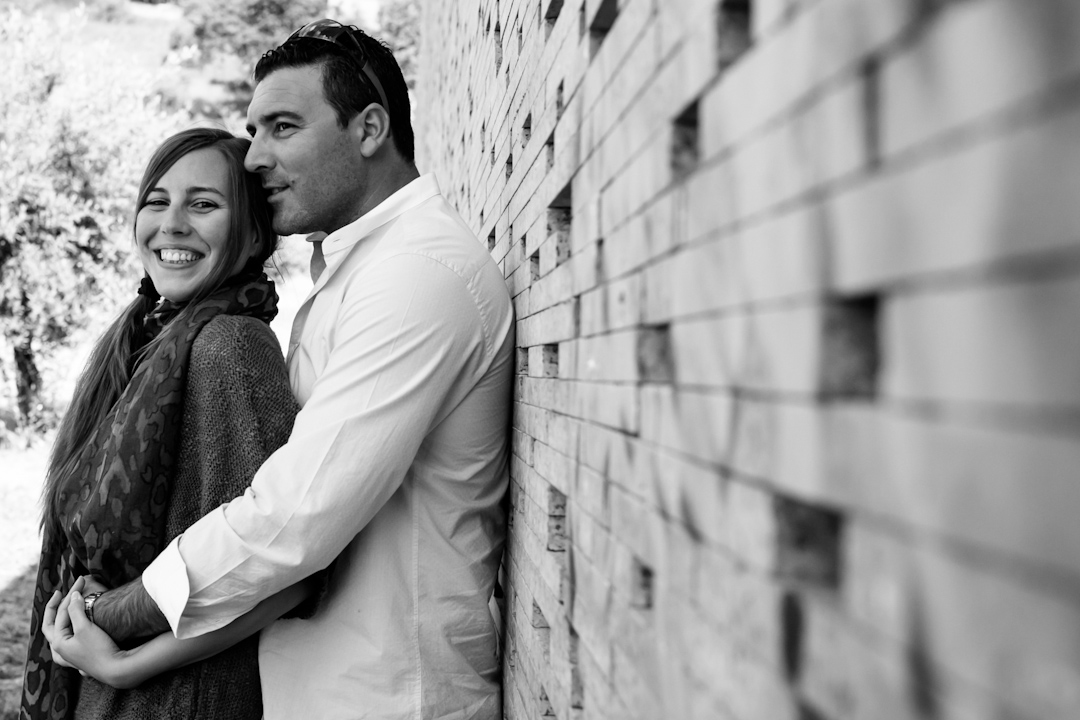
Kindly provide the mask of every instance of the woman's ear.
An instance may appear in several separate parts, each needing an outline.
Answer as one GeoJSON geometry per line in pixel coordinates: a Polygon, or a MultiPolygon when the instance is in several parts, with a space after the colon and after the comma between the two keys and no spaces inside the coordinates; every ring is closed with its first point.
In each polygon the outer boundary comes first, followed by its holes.
{"type": "Polygon", "coordinates": [[[253,232],[249,241],[246,246],[247,254],[247,260],[250,260],[254,258],[260,253],[261,245],[257,234],[253,232]]]}

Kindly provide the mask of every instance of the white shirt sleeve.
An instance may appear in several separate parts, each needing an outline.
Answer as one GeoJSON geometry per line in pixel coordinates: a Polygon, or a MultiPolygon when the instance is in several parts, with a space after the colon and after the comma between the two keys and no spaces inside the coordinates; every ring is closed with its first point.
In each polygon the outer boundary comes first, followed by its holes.
{"type": "Polygon", "coordinates": [[[484,331],[478,308],[464,280],[437,260],[416,254],[391,256],[352,278],[333,328],[329,358],[296,420],[290,440],[267,460],[244,495],[209,513],[176,539],[143,574],[144,586],[166,616],[177,638],[193,637],[224,626],[276,592],[327,566],[372,518],[400,486],[425,436],[455,401],[450,394],[462,373],[482,373],[485,357],[484,331]]]}

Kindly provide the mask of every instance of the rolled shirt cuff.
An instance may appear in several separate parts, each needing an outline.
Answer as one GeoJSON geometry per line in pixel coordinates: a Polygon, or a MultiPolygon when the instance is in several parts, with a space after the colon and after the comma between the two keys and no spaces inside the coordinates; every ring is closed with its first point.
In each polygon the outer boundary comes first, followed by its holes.
{"type": "Polygon", "coordinates": [[[181,535],[174,539],[143,572],[142,579],[144,588],[166,618],[174,636],[179,639],[196,637],[220,628],[229,623],[232,618],[218,619],[210,617],[202,618],[185,616],[184,613],[188,608],[190,596],[190,587],[186,564],[180,551],[181,535]]]}

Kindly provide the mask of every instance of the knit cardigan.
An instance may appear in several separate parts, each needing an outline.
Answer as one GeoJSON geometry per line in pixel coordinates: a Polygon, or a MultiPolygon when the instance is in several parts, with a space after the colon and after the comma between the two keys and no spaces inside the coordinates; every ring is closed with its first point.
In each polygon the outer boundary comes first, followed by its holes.
{"type": "MultiPolygon", "coordinates": [[[[178,466],[166,519],[167,535],[169,542],[202,516],[244,492],[262,462],[288,439],[297,410],[278,341],[266,324],[252,317],[222,315],[210,321],[195,339],[190,356],[178,466]]],[[[258,720],[263,715],[258,667],[258,634],[211,658],[160,675],[131,690],[117,690],[88,677],[82,680],[77,702],[75,718],[132,720],[146,718],[173,720],[201,719],[258,720]]]]}

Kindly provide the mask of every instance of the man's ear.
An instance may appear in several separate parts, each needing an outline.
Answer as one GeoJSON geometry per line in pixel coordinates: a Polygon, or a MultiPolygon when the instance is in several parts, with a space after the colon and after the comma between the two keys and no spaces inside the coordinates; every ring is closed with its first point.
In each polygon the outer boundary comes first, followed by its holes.
{"type": "Polygon", "coordinates": [[[368,158],[373,156],[390,137],[390,125],[388,112],[379,103],[372,103],[354,117],[352,121],[353,131],[360,142],[360,150],[362,155],[368,158]]]}

